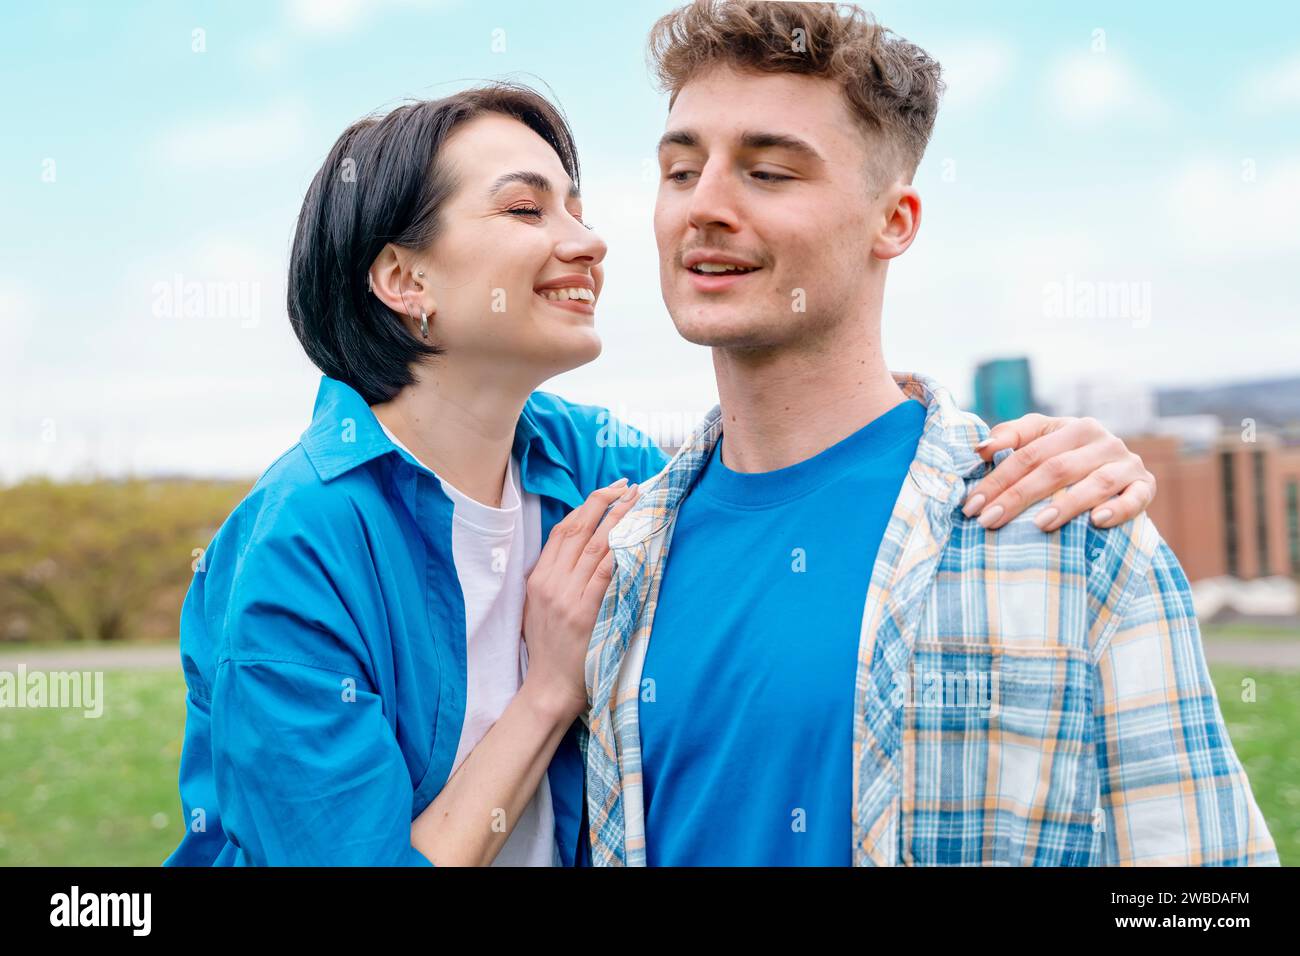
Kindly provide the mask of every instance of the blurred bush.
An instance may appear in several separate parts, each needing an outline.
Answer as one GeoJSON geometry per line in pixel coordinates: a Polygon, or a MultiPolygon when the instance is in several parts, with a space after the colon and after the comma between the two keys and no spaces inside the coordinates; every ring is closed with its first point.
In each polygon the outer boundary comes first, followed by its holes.
{"type": "Polygon", "coordinates": [[[181,605],[200,549],[206,548],[220,524],[251,487],[252,481],[129,480],[58,483],[42,479],[0,489],[0,641],[69,641],[176,640],[181,605]]]}

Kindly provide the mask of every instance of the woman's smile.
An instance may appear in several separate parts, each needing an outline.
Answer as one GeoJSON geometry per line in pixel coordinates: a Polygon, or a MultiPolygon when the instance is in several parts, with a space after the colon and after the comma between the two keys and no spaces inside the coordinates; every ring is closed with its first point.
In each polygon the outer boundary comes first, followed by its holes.
{"type": "Polygon", "coordinates": [[[596,298],[595,283],[589,275],[579,274],[572,274],[555,278],[535,287],[534,293],[550,305],[572,312],[590,316],[594,315],[596,298]]]}

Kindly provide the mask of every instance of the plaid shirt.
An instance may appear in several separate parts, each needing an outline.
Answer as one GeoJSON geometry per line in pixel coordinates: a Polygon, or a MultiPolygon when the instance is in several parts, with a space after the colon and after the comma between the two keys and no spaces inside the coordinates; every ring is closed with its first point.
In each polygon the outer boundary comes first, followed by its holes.
{"type": "MultiPolygon", "coordinates": [[[[1204,657],[1186,577],[1146,514],[1114,529],[1095,529],[1085,513],[1049,535],[1033,526],[1034,506],[996,532],[988,532],[959,511],[966,492],[992,468],[972,449],[989,431],[981,420],[960,410],[946,390],[923,376],[894,375],[903,392],[928,407],[922,438],[886,528],[866,592],[854,686],[852,860],[861,865],[1277,865],[1276,849],[1228,737],[1204,657]]],[[[646,865],[638,711],[643,666],[677,510],[723,432],[717,407],[662,472],[644,484],[642,497],[609,536],[616,564],[585,661],[590,708],[584,740],[592,862],[596,865],[646,865]]]]}

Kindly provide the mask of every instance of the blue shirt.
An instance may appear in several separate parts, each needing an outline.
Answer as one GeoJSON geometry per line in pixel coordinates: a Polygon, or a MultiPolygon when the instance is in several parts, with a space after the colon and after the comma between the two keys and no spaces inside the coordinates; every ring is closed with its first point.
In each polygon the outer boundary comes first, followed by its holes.
{"type": "Polygon", "coordinates": [[[922,433],[927,408],[908,399],[811,459],[768,473],[737,473],[722,464],[720,440],[680,509],[672,533],[642,675],[639,707],[647,862],[651,865],[849,865],[851,858],[854,679],[866,588],[882,536],[922,433]]]}
{"type": "MultiPolygon", "coordinates": [[[[274,462],[221,527],[200,560],[181,612],[180,652],[189,693],[179,786],[188,831],[166,865],[427,865],[430,861],[410,845],[410,823],[441,792],[458,746],[466,699],[465,611],[451,546],[452,504],[434,475],[391,442],[359,392],[339,381],[323,376],[310,426],[296,445],[274,462]]],[[[518,421],[513,448],[525,490],[540,495],[543,541],[555,523],[596,489],[624,476],[639,482],[661,469],[665,457],[641,433],[608,421],[608,412],[535,391],[518,421]]],[[[561,863],[572,865],[585,847],[580,722],[575,720],[548,769],[561,863]]]]}
{"type": "MultiPolygon", "coordinates": [[[[989,866],[1277,866],[1278,852],[1229,736],[1206,661],[1187,578],[1146,514],[1111,528],[1095,528],[1085,512],[1049,535],[1033,523],[1048,501],[1038,502],[996,532],[963,515],[961,502],[1010,450],[985,461],[975,449],[990,433],[984,422],[959,408],[948,390],[927,375],[892,373],[903,394],[927,406],[925,425],[865,585],[854,688],[850,854],[856,866],[984,865],[989,866]]],[[[648,644],[656,639],[660,588],[679,513],[724,431],[722,409],[716,405],[609,535],[615,570],[588,647],[587,800],[592,861],[597,867],[647,865],[640,690],[648,644]]],[[[752,698],[733,692],[700,697],[693,734],[707,737],[752,698]]],[[[728,827],[745,790],[723,786],[737,797],[723,812],[702,803],[709,823],[728,827]]],[[[728,588],[764,557],[761,548],[732,558],[728,588]]],[[[695,604],[701,631],[726,598],[722,590],[695,604]]],[[[621,898],[612,909],[616,918],[631,910],[621,898]]]]}

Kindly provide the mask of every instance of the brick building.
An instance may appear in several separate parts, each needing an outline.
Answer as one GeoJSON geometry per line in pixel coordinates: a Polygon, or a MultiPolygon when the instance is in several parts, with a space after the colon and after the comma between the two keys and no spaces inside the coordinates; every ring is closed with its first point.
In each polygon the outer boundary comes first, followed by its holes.
{"type": "Polygon", "coordinates": [[[1158,494],[1148,513],[1178,558],[1190,581],[1226,575],[1243,579],[1282,576],[1300,578],[1300,446],[1283,442],[1280,433],[1262,430],[1249,441],[1240,433],[1225,430],[1209,448],[1188,449],[1181,438],[1173,436],[1125,436],[1125,442],[1141,456],[1158,482],[1158,494]]]}

